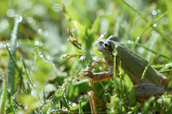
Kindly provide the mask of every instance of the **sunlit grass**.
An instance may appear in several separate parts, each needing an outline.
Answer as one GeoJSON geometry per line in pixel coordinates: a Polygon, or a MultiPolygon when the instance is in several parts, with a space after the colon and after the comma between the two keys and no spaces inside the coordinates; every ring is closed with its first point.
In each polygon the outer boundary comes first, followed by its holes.
{"type": "Polygon", "coordinates": [[[104,112],[111,113],[172,113],[171,91],[172,85],[171,77],[172,73],[172,55],[171,50],[172,42],[171,35],[172,21],[171,23],[172,16],[171,12],[172,1],[168,0],[164,1],[146,1],[118,0],[114,1],[78,0],[69,0],[67,3],[65,0],[53,1],[36,1],[32,0],[28,1],[17,0],[8,2],[4,1],[0,4],[1,9],[0,24],[0,55],[0,85],[2,89],[0,92],[1,97],[0,102],[0,113],[82,113],[86,112],[91,113],[91,109],[95,108],[98,113],[104,112]],[[125,45],[143,58],[148,60],[152,64],[154,68],[162,73],[169,78],[169,83],[165,87],[166,92],[155,102],[152,97],[149,101],[142,104],[136,103],[133,85],[129,77],[125,73],[122,68],[117,73],[115,69],[113,78],[105,81],[93,83],[86,78],[77,83],[77,76],[90,65],[93,71],[100,72],[107,70],[103,57],[97,49],[96,42],[100,35],[106,33],[105,38],[107,38],[111,35],[117,35],[121,43],[125,45]],[[92,98],[93,104],[91,107],[88,99],[90,90],[96,98],[92,98]],[[94,57],[100,60],[97,64],[94,57]]]}

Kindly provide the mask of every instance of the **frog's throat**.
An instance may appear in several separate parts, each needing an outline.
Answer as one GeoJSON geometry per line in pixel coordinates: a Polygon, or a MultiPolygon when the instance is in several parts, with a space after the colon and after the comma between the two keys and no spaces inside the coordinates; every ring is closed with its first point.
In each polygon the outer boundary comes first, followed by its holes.
{"type": "Polygon", "coordinates": [[[113,55],[109,56],[107,56],[103,55],[106,62],[108,66],[109,67],[114,65],[114,56],[113,55]]]}

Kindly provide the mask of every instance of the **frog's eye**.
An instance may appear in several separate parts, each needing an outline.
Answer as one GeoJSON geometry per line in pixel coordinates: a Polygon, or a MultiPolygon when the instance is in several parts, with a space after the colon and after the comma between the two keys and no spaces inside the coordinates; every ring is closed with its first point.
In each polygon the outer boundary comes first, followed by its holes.
{"type": "Polygon", "coordinates": [[[105,50],[110,50],[111,48],[111,44],[109,43],[104,43],[103,47],[104,47],[105,50]]]}

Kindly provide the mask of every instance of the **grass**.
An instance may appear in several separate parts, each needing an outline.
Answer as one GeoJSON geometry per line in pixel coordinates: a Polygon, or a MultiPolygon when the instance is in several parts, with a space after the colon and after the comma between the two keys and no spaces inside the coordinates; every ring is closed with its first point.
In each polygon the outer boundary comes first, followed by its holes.
{"type": "Polygon", "coordinates": [[[24,3],[20,0],[15,1],[5,1],[1,4],[0,29],[0,85],[2,89],[0,91],[0,113],[60,113],[92,113],[91,112],[106,113],[172,113],[172,107],[171,93],[172,83],[172,68],[172,55],[171,50],[172,42],[171,35],[172,22],[170,21],[172,18],[171,9],[172,1],[168,0],[164,1],[139,1],[137,0],[131,1],[118,0],[114,1],[105,1],[101,0],[97,1],[83,0],[67,1],[63,0],[55,1],[45,1],[47,0],[37,1],[31,0],[24,3]],[[165,87],[166,91],[159,100],[150,99],[146,102],[142,104],[136,103],[133,85],[128,75],[127,76],[121,67],[120,72],[118,77],[118,72],[114,72],[114,77],[108,80],[94,83],[89,81],[89,77],[77,82],[77,77],[85,68],[89,66],[96,72],[102,72],[106,70],[103,57],[94,45],[100,35],[106,33],[105,38],[115,34],[123,44],[142,57],[150,61],[154,68],[162,73],[169,78],[169,83],[165,87]]]}

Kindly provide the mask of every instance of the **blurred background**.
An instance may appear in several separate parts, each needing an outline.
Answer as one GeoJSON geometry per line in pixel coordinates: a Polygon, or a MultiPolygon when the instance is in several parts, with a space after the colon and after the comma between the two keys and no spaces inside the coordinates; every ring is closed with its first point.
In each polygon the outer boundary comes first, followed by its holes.
{"type": "MultiPolygon", "coordinates": [[[[33,112],[39,108],[44,106],[47,102],[46,100],[50,98],[69,77],[73,76],[77,76],[77,73],[85,69],[89,62],[94,62],[91,57],[98,56],[103,60],[103,56],[98,51],[95,42],[99,37],[102,34],[106,33],[105,38],[107,38],[111,35],[116,35],[119,39],[119,40],[133,51],[152,63],[153,67],[162,72],[170,79],[170,83],[166,86],[168,91],[171,90],[172,85],[171,78],[171,73],[167,70],[171,70],[172,64],[172,55],[171,51],[172,39],[172,14],[172,0],[151,0],[147,1],[135,0],[60,0],[1,0],[0,7],[0,59],[1,87],[3,87],[4,75],[9,77],[10,65],[13,66],[9,62],[10,56],[7,48],[9,45],[9,51],[14,50],[14,56],[16,61],[13,67],[14,71],[11,76],[13,77],[11,82],[7,78],[7,84],[12,90],[11,96],[15,95],[15,101],[17,105],[14,109],[20,111],[23,109],[33,112]],[[77,41],[81,43],[82,50],[78,49],[67,40],[71,37],[70,32],[77,41]],[[32,105],[31,101],[37,102],[40,105],[30,108],[24,106],[32,105]],[[14,36],[16,36],[15,45],[13,45],[14,41],[12,40],[14,36]],[[24,87],[25,87],[24,92],[18,91],[24,87]],[[69,54],[67,60],[64,54],[69,54]],[[17,71],[15,64],[19,67],[17,71]],[[84,56],[84,60],[79,59],[84,56]],[[40,99],[34,97],[38,95],[40,99]],[[71,32],[67,31],[68,28],[71,32]],[[87,56],[87,52],[90,56],[87,56]],[[26,99],[27,97],[30,101],[26,99]]],[[[82,95],[84,101],[88,97],[86,94],[87,90],[84,85],[90,86],[88,79],[78,84],[74,79],[68,87],[64,87],[65,91],[61,96],[65,95],[66,102],[72,107],[73,102],[79,103],[78,98],[82,95]]],[[[113,88],[108,81],[104,81],[105,89],[112,92],[113,88]]],[[[100,96],[105,93],[104,89],[100,87],[100,83],[96,83],[95,85],[99,91],[100,96]]],[[[95,69],[97,72],[102,70],[98,65],[95,69]]],[[[7,112],[11,112],[10,106],[6,106],[7,112]]],[[[84,110],[90,110],[88,103],[87,106],[84,110]]],[[[102,101],[99,104],[101,108],[104,102],[102,101]]],[[[1,95],[4,90],[0,90],[1,95]]],[[[106,106],[101,110],[106,110],[106,106]]],[[[59,104],[55,106],[60,108],[59,104]]],[[[109,100],[104,100],[110,102],[110,98],[109,100]]],[[[62,105],[61,108],[66,107],[62,105]]]]}

